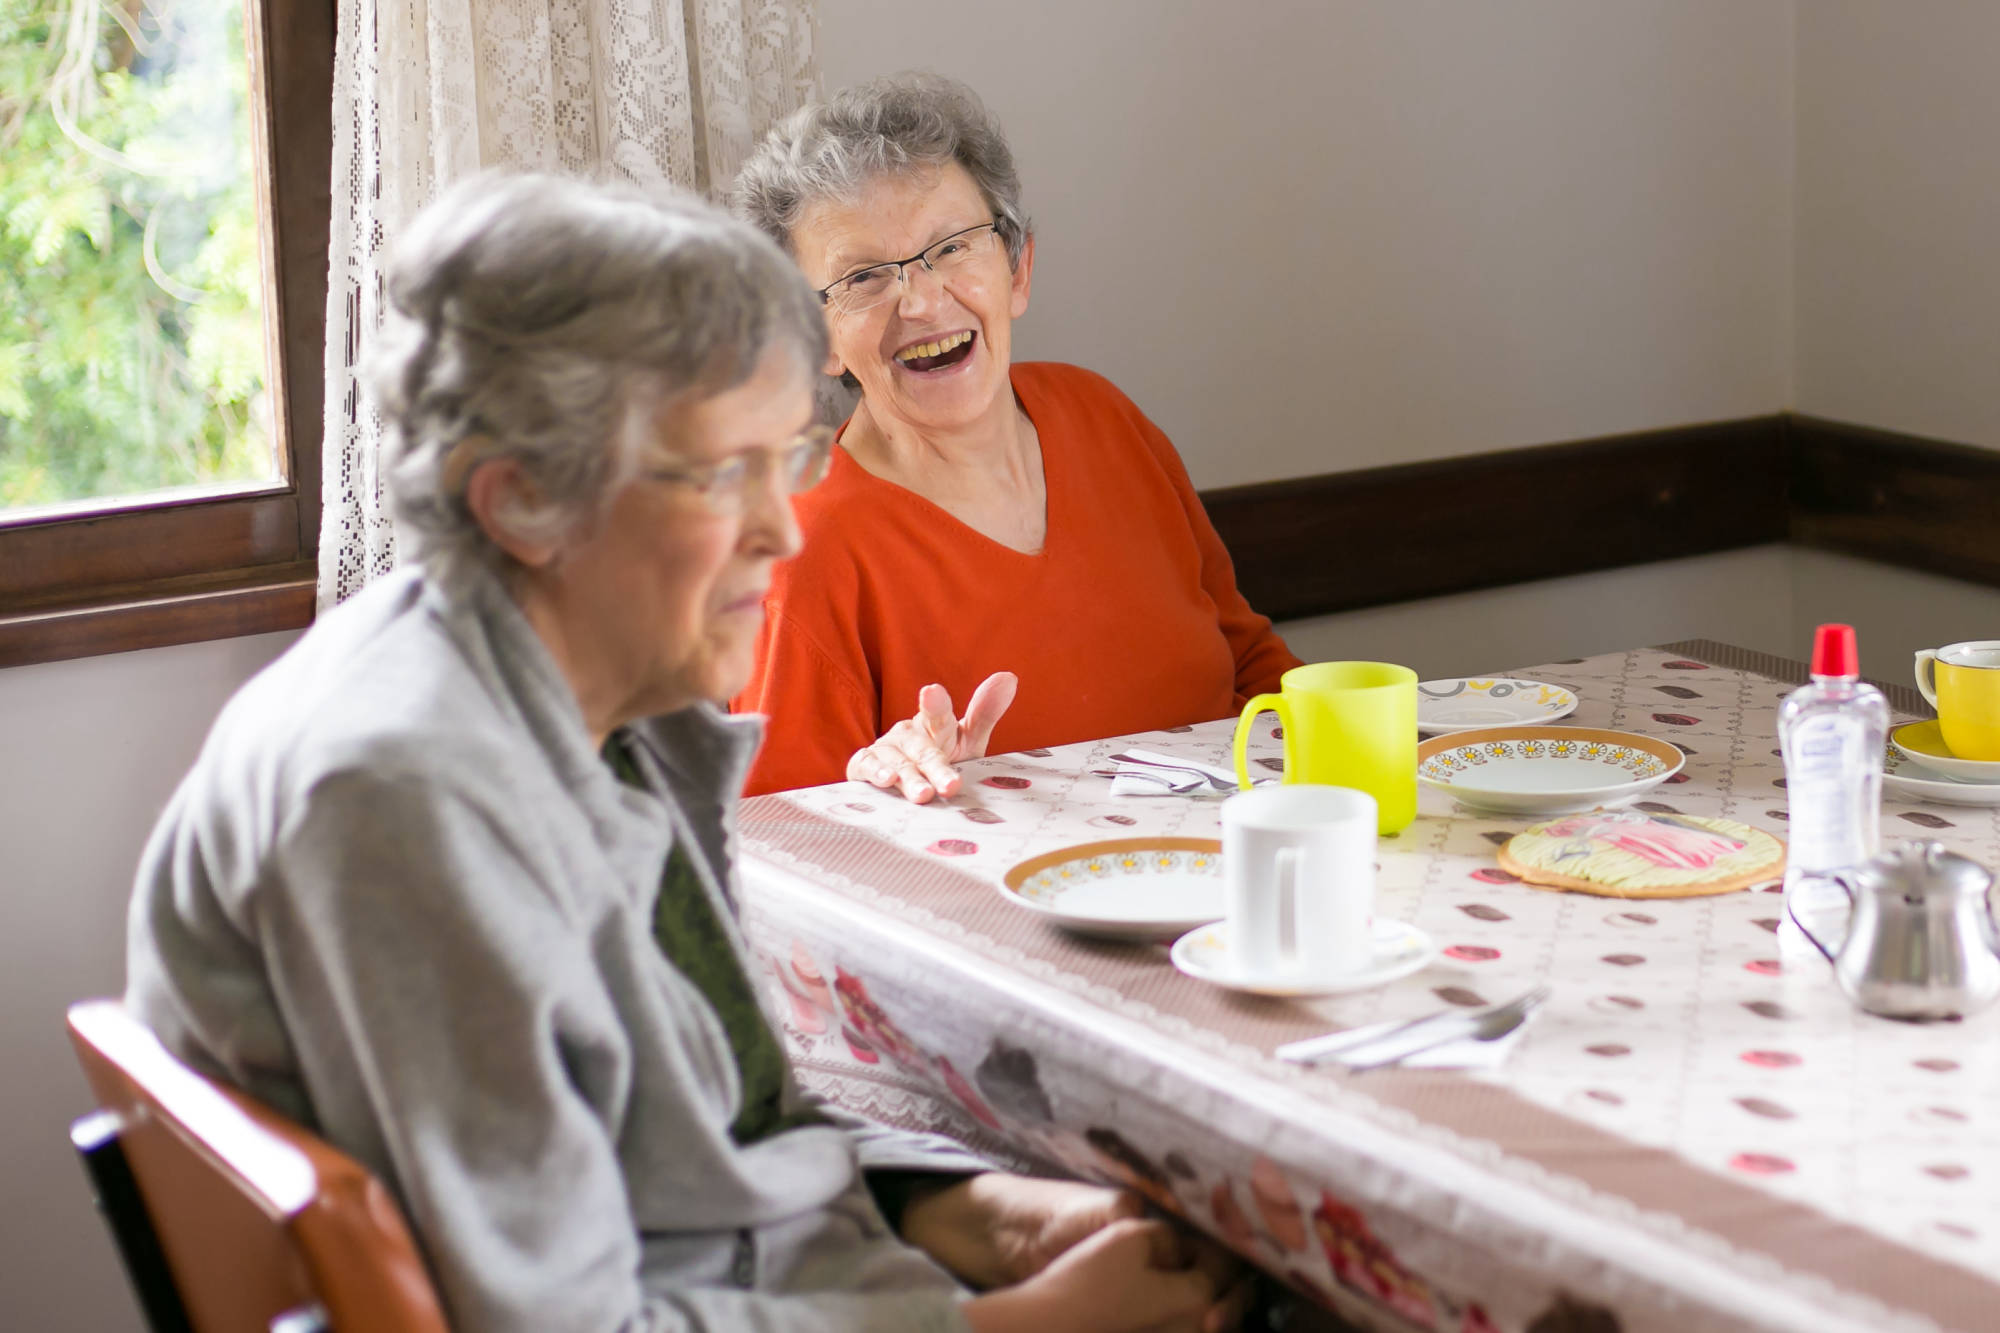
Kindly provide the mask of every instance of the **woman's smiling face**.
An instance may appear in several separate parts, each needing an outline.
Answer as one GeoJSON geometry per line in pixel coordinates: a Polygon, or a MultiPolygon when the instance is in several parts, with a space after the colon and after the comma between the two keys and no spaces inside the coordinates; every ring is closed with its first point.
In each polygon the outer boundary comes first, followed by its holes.
{"type": "MultiPolygon", "coordinates": [[[[951,272],[933,272],[920,262],[907,265],[899,291],[878,306],[850,313],[833,304],[827,307],[831,343],[830,374],[848,370],[859,381],[869,411],[879,422],[900,422],[924,432],[947,432],[971,427],[1003,401],[1010,402],[1011,322],[1027,309],[1033,254],[1031,238],[1012,270],[998,239],[981,232],[979,254],[951,272]]],[[[810,282],[820,289],[865,267],[913,256],[946,238],[992,220],[991,211],[971,176],[957,163],[870,182],[852,204],[825,201],[810,208],[792,233],[793,248],[810,282]]]]}

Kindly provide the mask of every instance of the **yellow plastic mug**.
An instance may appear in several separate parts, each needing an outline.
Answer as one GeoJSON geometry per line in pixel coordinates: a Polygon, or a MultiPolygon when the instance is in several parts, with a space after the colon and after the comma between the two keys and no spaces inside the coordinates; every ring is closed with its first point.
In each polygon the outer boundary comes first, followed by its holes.
{"type": "Polygon", "coordinates": [[[1960,642],[1935,650],[1921,650],[1914,655],[1917,687],[1938,714],[1943,740],[1953,755],[1963,759],[1989,761],[2000,760],[2000,640],[1960,642]]]}
{"type": "Polygon", "coordinates": [[[1246,791],[1252,784],[1246,749],[1255,716],[1267,710],[1276,713],[1283,728],[1284,782],[1321,784],[1361,789],[1376,798],[1379,834],[1398,832],[1415,820],[1417,793],[1417,674],[1407,667],[1375,662],[1331,662],[1297,667],[1283,674],[1280,693],[1257,695],[1246,704],[1235,732],[1234,759],[1239,783],[1246,791]]]}

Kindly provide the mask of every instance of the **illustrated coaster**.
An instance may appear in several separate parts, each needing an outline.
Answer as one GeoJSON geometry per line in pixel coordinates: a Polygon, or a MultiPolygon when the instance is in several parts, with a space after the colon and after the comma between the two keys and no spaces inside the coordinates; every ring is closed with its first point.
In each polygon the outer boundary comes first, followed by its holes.
{"type": "Polygon", "coordinates": [[[1533,886],[1621,898],[1669,898],[1722,894],[1775,878],[1783,871],[1784,842],[1766,832],[1732,820],[1684,815],[1599,810],[1535,824],[1509,840],[1498,852],[1499,866],[1533,886]]]}

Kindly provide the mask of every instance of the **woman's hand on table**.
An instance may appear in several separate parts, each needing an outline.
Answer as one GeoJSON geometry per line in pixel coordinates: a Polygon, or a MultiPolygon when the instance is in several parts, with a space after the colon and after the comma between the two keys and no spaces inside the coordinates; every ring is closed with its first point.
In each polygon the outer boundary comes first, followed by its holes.
{"type": "Polygon", "coordinates": [[[926,685],[919,693],[917,714],[897,723],[874,743],[855,752],[848,763],[846,777],[885,789],[895,787],[913,803],[926,803],[938,795],[951,796],[959,790],[961,780],[954,765],[984,755],[994,728],[1014,700],[1018,682],[1012,672],[996,672],[985,679],[974,692],[963,717],[956,716],[949,692],[939,684],[926,685]]]}
{"type": "Polygon", "coordinates": [[[1173,1328],[1195,1333],[1223,1333],[1239,1324],[1252,1293],[1246,1266],[1224,1247],[1172,1223],[1145,1219],[1145,1199],[1130,1191],[993,1172],[967,1178],[911,1201],[903,1213],[902,1236],[974,1287],[996,1289],[995,1330],[1023,1327],[1046,1333],[1073,1326],[1080,1329],[1173,1328]],[[1010,1321],[1016,1312],[1029,1312],[1018,1326],[1010,1321]]]}

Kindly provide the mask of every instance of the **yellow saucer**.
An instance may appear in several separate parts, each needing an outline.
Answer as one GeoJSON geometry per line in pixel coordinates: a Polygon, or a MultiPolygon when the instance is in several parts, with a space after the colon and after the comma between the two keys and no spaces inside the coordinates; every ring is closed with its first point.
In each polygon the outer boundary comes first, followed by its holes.
{"type": "Polygon", "coordinates": [[[1914,763],[1928,770],[1962,781],[2000,783],[2000,761],[1983,761],[1956,757],[1944,742],[1939,721],[1912,722],[1892,729],[1890,737],[1893,746],[1914,763]]]}

